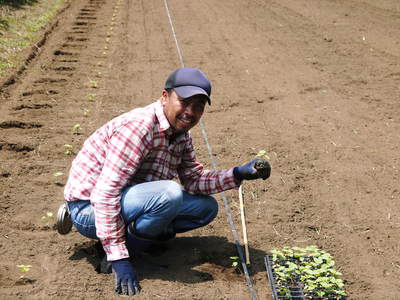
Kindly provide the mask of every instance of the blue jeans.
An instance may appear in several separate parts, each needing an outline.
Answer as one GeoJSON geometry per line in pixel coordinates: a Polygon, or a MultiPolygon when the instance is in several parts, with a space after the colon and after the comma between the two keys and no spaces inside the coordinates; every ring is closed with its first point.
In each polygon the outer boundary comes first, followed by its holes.
{"type": "MultiPolygon", "coordinates": [[[[218,205],[216,200],[212,196],[198,195],[192,195],[183,190],[179,184],[173,181],[164,180],[144,183],[125,188],[122,193],[121,200],[121,214],[125,222],[126,226],[134,222],[136,232],[140,235],[155,238],[169,232],[180,233],[195,229],[206,225],[212,221],[216,216],[218,211],[218,205]]],[[[95,224],[94,210],[89,200],[79,200],[77,201],[67,202],[72,221],[77,230],[83,235],[89,238],[97,239],[95,224]]]]}

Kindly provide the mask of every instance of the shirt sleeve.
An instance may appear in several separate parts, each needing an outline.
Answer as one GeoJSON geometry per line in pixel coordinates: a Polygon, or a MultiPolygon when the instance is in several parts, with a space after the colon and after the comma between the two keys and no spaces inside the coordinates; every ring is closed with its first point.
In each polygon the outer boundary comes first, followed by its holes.
{"type": "Polygon", "coordinates": [[[208,195],[239,187],[239,186],[233,175],[233,168],[225,170],[208,170],[204,169],[203,165],[196,160],[195,153],[190,134],[188,136],[182,158],[182,162],[178,169],[179,178],[186,191],[193,194],[201,194],[208,195]]]}
{"type": "Polygon", "coordinates": [[[129,257],[128,251],[125,242],[125,227],[124,222],[120,213],[120,201],[122,189],[127,185],[130,179],[136,172],[151,146],[151,138],[148,130],[145,130],[142,126],[129,123],[116,130],[111,136],[107,145],[106,156],[103,168],[94,188],[91,195],[91,202],[94,207],[95,215],[96,233],[101,242],[106,253],[108,262],[129,257]]]}

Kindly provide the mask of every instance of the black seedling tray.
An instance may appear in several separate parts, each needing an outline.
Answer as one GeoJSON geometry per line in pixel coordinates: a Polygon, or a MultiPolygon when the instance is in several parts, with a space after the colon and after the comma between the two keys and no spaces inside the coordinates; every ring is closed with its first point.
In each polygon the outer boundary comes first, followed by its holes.
{"type": "MultiPolygon", "coordinates": [[[[272,293],[274,300],[310,300],[310,297],[305,298],[303,290],[303,286],[301,282],[297,282],[297,283],[291,286],[282,286],[278,285],[273,271],[273,265],[274,265],[271,254],[267,254],[264,259],[266,267],[272,293]],[[289,291],[290,295],[290,299],[288,295],[281,295],[285,291],[289,291]]],[[[330,298],[324,298],[316,296],[311,298],[313,300],[325,300],[330,298]]],[[[343,296],[340,300],[346,300],[347,298],[343,296]]],[[[336,299],[338,298],[333,298],[336,299]]]]}
{"type": "Polygon", "coordinates": [[[265,263],[267,271],[268,277],[274,300],[288,300],[287,296],[284,296],[280,295],[282,291],[288,290],[289,288],[290,294],[290,299],[293,300],[305,300],[302,288],[300,284],[292,286],[279,286],[276,281],[273,271],[273,266],[272,255],[268,253],[265,257],[265,263]]]}

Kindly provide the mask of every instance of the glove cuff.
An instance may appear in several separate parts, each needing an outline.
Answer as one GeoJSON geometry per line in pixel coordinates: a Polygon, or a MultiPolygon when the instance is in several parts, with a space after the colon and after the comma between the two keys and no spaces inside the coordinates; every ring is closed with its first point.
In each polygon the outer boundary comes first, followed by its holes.
{"type": "Polygon", "coordinates": [[[129,264],[129,258],[122,258],[124,259],[114,260],[116,261],[111,261],[111,264],[114,266],[124,264],[126,263],[124,262],[128,262],[129,264]]]}
{"type": "Polygon", "coordinates": [[[234,167],[233,172],[233,174],[236,180],[238,181],[242,181],[244,179],[241,175],[239,169],[239,167],[234,167]]]}

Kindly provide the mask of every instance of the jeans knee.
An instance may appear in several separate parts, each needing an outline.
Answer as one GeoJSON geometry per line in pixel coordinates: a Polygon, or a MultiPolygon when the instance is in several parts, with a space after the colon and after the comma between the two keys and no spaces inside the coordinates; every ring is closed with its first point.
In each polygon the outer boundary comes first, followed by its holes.
{"type": "Polygon", "coordinates": [[[206,208],[208,212],[208,222],[210,222],[217,216],[218,212],[218,203],[216,199],[214,197],[210,196],[209,197],[209,201],[207,201],[207,206],[206,208]]]}
{"type": "Polygon", "coordinates": [[[183,195],[181,187],[179,184],[173,181],[169,181],[164,191],[164,205],[165,205],[171,210],[173,210],[178,211],[180,207],[182,204],[183,199],[183,195]]]}

